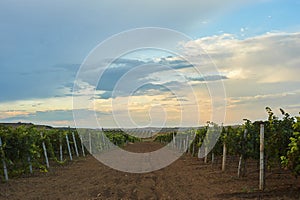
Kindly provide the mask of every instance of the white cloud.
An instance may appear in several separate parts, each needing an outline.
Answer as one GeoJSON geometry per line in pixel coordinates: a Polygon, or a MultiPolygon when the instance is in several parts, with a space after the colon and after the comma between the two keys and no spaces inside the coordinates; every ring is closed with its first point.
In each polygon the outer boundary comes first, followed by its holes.
{"type": "MultiPolygon", "coordinates": [[[[200,52],[206,51],[218,68],[219,73],[228,77],[224,82],[228,97],[227,116],[227,123],[235,123],[246,117],[252,118],[254,120],[264,118],[265,113],[264,108],[267,106],[278,108],[282,107],[287,109],[292,115],[297,115],[299,111],[298,107],[300,82],[299,76],[300,72],[300,33],[268,33],[254,37],[244,39],[240,39],[236,36],[231,34],[225,34],[212,36],[196,39],[185,44],[186,55],[192,57],[196,55],[200,52]]],[[[213,65],[209,65],[213,69],[213,65]]]]}
{"type": "Polygon", "coordinates": [[[195,54],[200,49],[204,49],[212,59],[222,73],[223,73],[232,79],[253,79],[258,82],[268,82],[268,83],[284,81],[298,81],[300,72],[300,33],[270,33],[242,40],[230,34],[225,34],[202,38],[189,42],[184,45],[187,51],[191,55],[195,54]]]}

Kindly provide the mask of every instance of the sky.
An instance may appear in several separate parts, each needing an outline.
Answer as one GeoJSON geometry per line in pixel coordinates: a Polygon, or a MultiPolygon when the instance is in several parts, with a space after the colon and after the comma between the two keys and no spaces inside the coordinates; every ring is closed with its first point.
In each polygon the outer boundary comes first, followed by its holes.
{"type": "MultiPolygon", "coordinates": [[[[240,1],[236,0],[219,1],[215,0],[208,1],[190,0],[180,2],[151,0],[151,1],[126,0],[122,1],[113,0],[63,1],[40,1],[34,0],[22,1],[0,1],[0,122],[28,122],[58,126],[106,127],[181,126],[197,126],[209,121],[227,124],[241,124],[245,118],[253,121],[267,119],[266,106],[271,107],[279,117],[281,107],[293,116],[299,115],[300,107],[300,56],[300,1],[266,0],[240,1]],[[97,50],[106,41],[128,32],[146,27],[157,27],[180,34],[178,38],[148,35],[149,42],[171,45],[173,52],[162,49],[139,49],[113,58],[109,56],[101,60],[97,50]],[[87,71],[81,70],[94,58],[94,62],[87,71]],[[181,36],[190,39],[182,41],[181,36]]],[[[129,39],[125,37],[116,46],[129,45],[129,39]]],[[[103,53],[115,51],[115,46],[106,46],[103,53]]],[[[135,35],[136,40],[143,36],[135,35]]]]}

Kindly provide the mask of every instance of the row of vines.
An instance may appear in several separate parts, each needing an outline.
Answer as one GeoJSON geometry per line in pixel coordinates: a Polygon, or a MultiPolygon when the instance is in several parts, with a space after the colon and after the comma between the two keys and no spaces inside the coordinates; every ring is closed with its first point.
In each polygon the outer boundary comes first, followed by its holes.
{"type": "Polygon", "coordinates": [[[49,167],[49,162],[52,165],[62,165],[71,160],[72,160],[72,154],[78,156],[85,155],[85,152],[90,152],[86,148],[89,143],[99,149],[104,144],[97,144],[97,139],[95,138],[96,132],[99,136],[99,132],[104,133],[111,142],[116,145],[121,146],[128,142],[136,142],[137,138],[130,136],[119,130],[105,130],[99,131],[88,129],[86,129],[87,134],[93,132],[92,137],[89,138],[84,135],[80,137],[76,130],[77,129],[63,128],[43,128],[33,125],[21,125],[16,127],[8,126],[0,126],[0,138],[1,142],[0,149],[0,165],[1,169],[5,169],[0,171],[0,179],[5,178],[5,170],[8,172],[9,177],[14,177],[26,174],[30,174],[34,171],[47,172],[49,167]],[[45,149],[47,153],[45,155],[45,149]]]}
{"type": "MultiPolygon", "coordinates": [[[[266,169],[270,170],[280,167],[280,168],[289,169],[297,177],[300,173],[300,116],[292,117],[282,109],[280,109],[282,117],[277,117],[269,107],[267,107],[266,111],[268,115],[268,119],[264,121],[258,121],[252,122],[248,119],[244,119],[244,125],[221,127],[221,134],[212,150],[205,158],[205,162],[209,162],[208,158],[211,158],[212,163],[215,156],[223,157],[224,149],[224,144],[226,147],[226,155],[230,157],[239,157],[244,164],[249,160],[254,160],[258,163],[260,156],[260,127],[262,123],[264,126],[264,152],[266,169]]],[[[209,134],[208,127],[219,126],[211,122],[207,122],[207,126],[192,130],[194,137],[186,151],[189,152],[194,156],[199,156],[199,149],[205,141],[207,134],[209,134]]],[[[169,143],[178,137],[179,133],[170,133],[166,134],[158,135],[155,140],[159,142],[169,143]]],[[[241,168],[241,176],[245,176],[245,165],[241,168]]],[[[179,134],[188,134],[191,130],[189,130],[184,133],[179,134]]]]}

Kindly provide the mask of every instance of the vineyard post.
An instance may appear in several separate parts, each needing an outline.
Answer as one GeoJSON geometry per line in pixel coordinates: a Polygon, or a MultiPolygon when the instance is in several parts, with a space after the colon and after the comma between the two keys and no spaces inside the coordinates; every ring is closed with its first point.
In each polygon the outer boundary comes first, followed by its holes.
{"type": "Polygon", "coordinates": [[[238,170],[238,176],[240,179],[240,176],[243,176],[245,172],[245,159],[243,155],[245,152],[244,153],[245,149],[245,142],[247,134],[247,129],[245,129],[244,132],[243,138],[244,142],[242,144],[242,152],[239,159],[238,170]]]}
{"type": "Polygon", "coordinates": [[[30,155],[30,153],[27,158],[29,166],[29,170],[32,175],[33,172],[32,165],[30,155]]]}
{"type": "Polygon", "coordinates": [[[214,152],[212,152],[211,157],[211,163],[212,167],[214,163],[214,157],[215,159],[214,152]]]}
{"type": "MultiPolygon", "coordinates": [[[[225,131],[225,133],[223,143],[223,150],[222,165],[222,171],[224,172],[226,168],[226,155],[227,151],[226,146],[226,140],[227,136],[225,131]]],[[[221,126],[222,128],[222,133],[224,128],[223,122],[221,126]]]]}
{"type": "Polygon", "coordinates": [[[226,155],[227,157],[226,153],[227,153],[226,143],[224,140],[223,146],[223,150],[222,165],[222,171],[224,172],[226,169],[226,155]]]}
{"type": "Polygon", "coordinates": [[[199,146],[198,153],[198,158],[200,158],[201,152],[201,148],[199,146]]]}
{"type": "Polygon", "coordinates": [[[8,181],[8,177],[7,166],[6,165],[4,152],[2,148],[2,141],[0,136],[0,148],[2,156],[3,169],[4,171],[5,181],[8,181]]]}
{"type": "Polygon", "coordinates": [[[195,152],[195,139],[192,143],[192,156],[194,156],[195,152]]]}
{"type": "Polygon", "coordinates": [[[92,153],[92,143],[91,136],[91,132],[89,132],[89,149],[91,155],[92,153]]]}
{"type": "Polygon", "coordinates": [[[77,145],[75,135],[73,131],[72,134],[75,150],[76,156],[79,157],[79,155],[77,145]]]}
{"type": "Polygon", "coordinates": [[[204,155],[205,153],[204,162],[205,163],[209,162],[208,161],[207,157],[208,159],[208,149],[205,145],[205,150],[204,155]]]}
{"type": "Polygon", "coordinates": [[[59,142],[60,156],[60,160],[62,163],[63,159],[63,154],[62,141],[62,134],[60,131],[60,137],[59,135],[60,139],[59,137],[59,142]]]}
{"type": "Polygon", "coordinates": [[[259,181],[259,190],[264,190],[265,185],[265,181],[264,166],[264,124],[261,124],[260,127],[260,164],[259,181]]]}
{"type": "Polygon", "coordinates": [[[69,154],[70,159],[72,162],[72,155],[69,141],[68,136],[68,134],[66,134],[66,140],[69,154]]]}
{"type": "Polygon", "coordinates": [[[84,148],[83,139],[81,135],[80,137],[81,143],[82,153],[85,158],[85,152],[84,148]]]}
{"type": "Polygon", "coordinates": [[[184,140],[184,146],[185,148],[184,149],[185,153],[189,153],[188,143],[189,143],[187,138],[185,139],[184,140]]]}
{"type": "MultiPolygon", "coordinates": [[[[101,135],[103,146],[104,151],[105,149],[109,149],[110,145],[110,143],[109,141],[107,145],[106,146],[105,137],[105,133],[103,132],[100,133],[101,135]]],[[[100,147],[102,148],[101,145],[100,147]]]]}
{"type": "Polygon", "coordinates": [[[196,132],[195,130],[194,135],[192,143],[193,144],[192,147],[192,156],[196,155],[195,154],[195,146],[196,136],[196,132]]]}
{"type": "Polygon", "coordinates": [[[239,158],[238,169],[238,177],[239,179],[241,175],[241,171],[242,159],[242,154],[239,158]]]}
{"type": "Polygon", "coordinates": [[[173,146],[175,149],[175,141],[176,143],[175,139],[176,141],[175,135],[173,132],[173,146]]]}
{"type": "Polygon", "coordinates": [[[187,153],[191,153],[190,150],[190,143],[189,139],[190,141],[189,135],[188,133],[187,138],[186,142],[187,141],[186,145],[187,151],[187,153]]]}
{"type": "MultiPolygon", "coordinates": [[[[47,168],[49,168],[49,162],[47,152],[46,146],[44,140],[42,141],[42,145],[44,153],[46,164],[47,168]]],[[[41,132],[40,134],[43,140],[43,135],[41,132]]]]}
{"type": "Polygon", "coordinates": [[[188,153],[189,153],[189,145],[188,147],[189,142],[188,139],[185,139],[185,152],[188,153]]]}
{"type": "Polygon", "coordinates": [[[182,146],[182,138],[180,136],[179,141],[179,152],[181,152],[182,146]]]}

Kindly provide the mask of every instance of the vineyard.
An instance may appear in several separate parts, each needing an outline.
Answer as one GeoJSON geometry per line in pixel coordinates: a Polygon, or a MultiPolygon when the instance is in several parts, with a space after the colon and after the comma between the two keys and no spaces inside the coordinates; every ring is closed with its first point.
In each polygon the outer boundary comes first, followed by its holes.
{"type": "MultiPolygon", "coordinates": [[[[88,146],[102,149],[109,148],[110,143],[106,142],[95,143],[94,141],[99,141],[97,137],[103,137],[103,134],[97,134],[100,132],[98,131],[86,129],[81,131],[88,131],[87,137],[80,137],[76,130],[77,129],[63,128],[40,127],[28,124],[13,127],[9,126],[0,126],[0,153],[2,161],[0,165],[2,169],[0,175],[8,181],[8,176],[13,177],[31,173],[34,171],[47,172],[51,164],[58,165],[62,165],[68,161],[73,160],[74,154],[76,157],[85,156],[88,152],[83,143],[87,142],[88,146]]],[[[134,142],[140,140],[137,138],[126,134],[120,130],[105,130],[104,133],[107,138],[115,145],[122,146],[129,142],[134,142]]]]}
{"type": "MultiPolygon", "coordinates": [[[[224,154],[232,157],[236,156],[240,158],[240,164],[243,163],[243,168],[241,168],[241,176],[245,175],[247,160],[258,161],[260,152],[260,129],[261,125],[264,125],[265,138],[264,142],[264,146],[266,166],[268,170],[279,167],[288,169],[297,177],[300,173],[300,116],[292,117],[282,109],[280,109],[283,118],[276,117],[271,109],[267,106],[266,110],[268,114],[268,120],[264,121],[258,121],[252,122],[248,119],[244,119],[245,123],[239,126],[235,126],[221,127],[222,131],[216,144],[210,153],[206,155],[204,161],[208,163],[208,157],[211,157],[211,161],[213,164],[215,156],[224,156],[224,154]],[[224,152],[224,147],[227,149],[224,152]]],[[[207,126],[194,130],[195,137],[186,152],[190,152],[194,156],[199,156],[199,152],[200,148],[207,138],[206,136],[209,134],[209,127],[218,126],[212,122],[207,122],[207,126]]],[[[161,135],[156,138],[156,141],[161,141],[167,143],[173,140],[174,133],[161,135]]]]}
{"type": "Polygon", "coordinates": [[[297,178],[300,174],[300,116],[292,117],[282,109],[280,109],[283,118],[276,117],[270,107],[267,107],[268,119],[265,121],[258,121],[252,122],[248,119],[244,119],[245,123],[239,126],[234,126],[220,127],[222,130],[218,140],[213,148],[210,152],[201,152],[200,148],[204,143],[209,143],[212,138],[209,134],[212,127],[218,128],[217,124],[210,122],[204,127],[180,133],[173,133],[158,135],[154,140],[165,144],[175,142],[179,135],[181,139],[175,145],[178,149],[182,149],[193,156],[204,157],[204,163],[210,163],[213,165],[217,163],[218,158],[222,158],[222,171],[226,171],[226,157],[238,160],[237,165],[237,176],[242,177],[246,176],[247,168],[247,163],[257,165],[257,170],[259,169],[260,149],[260,140],[261,126],[264,127],[264,167],[266,171],[273,172],[271,171],[281,169],[288,170],[297,178]],[[188,136],[190,132],[194,132],[194,139],[190,142],[188,136]],[[189,146],[183,147],[189,142],[189,146]]]}
{"type": "MultiPolygon", "coordinates": [[[[297,179],[300,173],[300,116],[293,117],[280,108],[282,117],[275,116],[272,110],[267,107],[266,110],[268,116],[267,120],[251,122],[250,120],[245,119],[243,125],[229,126],[219,126],[211,122],[207,122],[206,126],[198,128],[189,128],[181,129],[175,128],[165,129],[154,135],[150,132],[144,131],[142,135],[151,137],[145,140],[139,139],[137,130],[129,130],[125,133],[124,131],[117,129],[104,129],[100,130],[44,127],[45,126],[26,125],[10,126],[4,125],[0,127],[0,152],[1,166],[0,176],[3,181],[23,175],[30,178],[32,173],[44,173],[51,172],[51,168],[55,169],[59,166],[69,166],[72,160],[81,160],[76,157],[89,158],[88,154],[102,152],[111,149],[114,144],[126,149],[134,148],[133,143],[138,143],[136,147],[140,149],[144,146],[154,145],[156,149],[165,145],[184,154],[183,159],[186,159],[195,164],[186,166],[188,175],[191,175],[189,169],[195,173],[199,167],[192,168],[196,163],[198,167],[203,164],[231,176],[233,172],[237,180],[247,180],[255,174],[258,176],[260,159],[260,142],[261,126],[264,125],[264,160],[265,170],[271,175],[278,172],[283,173],[284,178],[291,175],[297,179]],[[210,129],[216,126],[221,133],[215,145],[211,151],[207,152],[202,146],[214,139],[211,135],[210,129]],[[133,134],[125,134],[131,132],[133,134]]],[[[104,167],[103,173],[116,173],[104,167]]],[[[117,174],[116,177],[122,176],[125,174],[117,174]]],[[[113,194],[106,194],[108,198],[113,194]]],[[[125,175],[132,178],[134,175],[125,175]]],[[[285,184],[287,179],[282,179],[285,184]]],[[[267,181],[266,188],[270,185],[267,181]]],[[[186,165],[180,161],[182,166],[186,165]]],[[[111,180],[106,178],[106,182],[111,180]]]]}
{"type": "MultiPolygon", "coordinates": [[[[6,169],[12,177],[25,173],[32,173],[32,168],[46,172],[49,165],[47,156],[51,162],[58,164],[62,164],[68,160],[72,160],[72,151],[78,158],[79,152],[84,156],[86,152],[94,153],[95,149],[99,151],[110,148],[107,138],[115,145],[122,146],[129,142],[141,141],[140,139],[125,133],[121,130],[114,129],[102,130],[106,137],[99,133],[99,130],[84,129],[80,130],[83,136],[79,137],[76,129],[64,128],[60,129],[48,127],[39,127],[32,125],[23,125],[15,127],[3,126],[0,127],[0,136],[2,144],[0,149],[2,162],[1,167],[6,169]]],[[[246,119],[244,125],[222,127],[222,132],[216,144],[210,153],[204,157],[206,163],[210,157],[210,162],[214,163],[214,158],[223,156],[224,152],[224,146],[226,146],[226,156],[240,156],[242,166],[239,173],[243,176],[246,171],[245,167],[248,160],[259,160],[259,141],[260,125],[264,123],[265,129],[265,152],[267,169],[271,170],[278,167],[286,168],[290,169],[295,176],[300,175],[300,117],[292,117],[281,108],[282,118],[275,116],[271,109],[267,107],[268,120],[252,122],[246,119]]],[[[193,130],[189,129],[179,133],[175,130],[162,131],[154,137],[154,141],[166,144],[172,142],[177,136],[177,141],[184,141],[186,144],[176,143],[177,147],[192,154],[192,156],[199,156],[199,149],[202,145],[209,131],[209,127],[218,125],[208,121],[207,126],[193,130]],[[192,133],[194,138],[190,137],[188,141],[181,138],[188,133],[192,133]],[[181,140],[178,140],[180,135],[181,140]]],[[[2,178],[4,176],[3,171],[1,171],[2,178]]]]}

